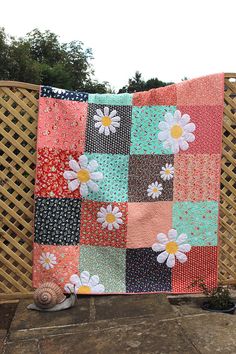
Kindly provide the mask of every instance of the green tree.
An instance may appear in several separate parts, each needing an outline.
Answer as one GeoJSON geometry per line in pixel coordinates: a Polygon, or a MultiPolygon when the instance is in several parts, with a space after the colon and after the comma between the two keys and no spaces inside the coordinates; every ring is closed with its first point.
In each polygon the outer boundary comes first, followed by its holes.
{"type": "Polygon", "coordinates": [[[126,92],[130,93],[149,90],[153,88],[157,88],[173,84],[172,82],[166,82],[168,83],[159,80],[158,78],[152,78],[146,81],[142,79],[142,74],[138,71],[136,71],[134,77],[130,78],[128,81],[128,85],[125,86],[119,90],[119,93],[123,93],[126,92]]]}
{"type": "Polygon", "coordinates": [[[74,41],[67,43],[61,43],[57,35],[49,31],[42,32],[38,29],[34,29],[23,38],[8,37],[2,27],[0,30],[0,79],[7,80],[23,81],[73,90],[78,90],[90,92],[99,92],[103,93],[110,89],[107,82],[100,83],[94,79],[94,70],[91,62],[93,58],[91,48],[85,48],[83,43],[79,41],[74,41]]]}

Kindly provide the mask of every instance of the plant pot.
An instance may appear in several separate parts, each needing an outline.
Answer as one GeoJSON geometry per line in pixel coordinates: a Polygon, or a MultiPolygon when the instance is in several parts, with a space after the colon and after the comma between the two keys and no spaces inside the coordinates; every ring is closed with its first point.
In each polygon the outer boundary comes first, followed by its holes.
{"type": "Polygon", "coordinates": [[[217,312],[230,314],[234,314],[236,306],[235,304],[231,302],[229,307],[225,309],[219,309],[215,308],[215,309],[210,307],[209,302],[203,302],[202,306],[201,304],[202,309],[208,311],[213,312],[217,312]]]}

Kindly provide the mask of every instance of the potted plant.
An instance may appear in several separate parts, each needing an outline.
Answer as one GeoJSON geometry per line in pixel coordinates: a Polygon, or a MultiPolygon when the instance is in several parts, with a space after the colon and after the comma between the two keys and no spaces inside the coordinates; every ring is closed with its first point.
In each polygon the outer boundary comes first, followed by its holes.
{"type": "Polygon", "coordinates": [[[233,301],[230,296],[229,288],[226,286],[219,285],[213,289],[209,289],[206,284],[204,280],[204,279],[199,278],[201,279],[194,280],[192,284],[190,285],[193,287],[198,286],[198,288],[202,290],[202,292],[206,297],[206,301],[203,302],[201,307],[205,310],[210,311],[226,313],[230,314],[234,314],[235,310],[235,305],[233,301]]]}

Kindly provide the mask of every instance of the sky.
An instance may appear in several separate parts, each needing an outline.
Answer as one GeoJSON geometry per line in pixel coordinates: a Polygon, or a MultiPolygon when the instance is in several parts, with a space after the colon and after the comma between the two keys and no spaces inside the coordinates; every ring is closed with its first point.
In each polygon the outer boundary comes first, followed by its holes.
{"type": "Polygon", "coordinates": [[[145,80],[157,76],[160,80],[178,82],[185,77],[191,78],[219,72],[236,72],[236,46],[233,44],[234,40],[236,4],[235,0],[129,0],[70,0],[66,1],[58,0],[41,0],[37,2],[30,0],[12,0],[1,2],[1,17],[0,26],[5,28],[7,33],[17,36],[23,36],[34,28],[38,28],[42,31],[48,29],[60,36],[62,42],[77,40],[82,41],[86,47],[92,48],[94,57],[93,63],[96,77],[99,81],[108,81],[116,90],[128,83],[128,78],[132,77],[137,69],[142,73],[145,80]]]}

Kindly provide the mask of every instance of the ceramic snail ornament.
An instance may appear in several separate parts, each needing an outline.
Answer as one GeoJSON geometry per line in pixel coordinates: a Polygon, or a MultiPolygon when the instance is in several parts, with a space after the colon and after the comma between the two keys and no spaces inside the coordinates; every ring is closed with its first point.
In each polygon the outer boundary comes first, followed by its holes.
{"type": "Polygon", "coordinates": [[[63,310],[71,307],[75,304],[76,296],[75,294],[71,294],[70,297],[67,298],[64,294],[60,287],[56,284],[52,282],[46,282],[41,285],[35,292],[33,297],[34,299],[34,303],[27,306],[27,308],[33,310],[51,312],[63,310]]]}

